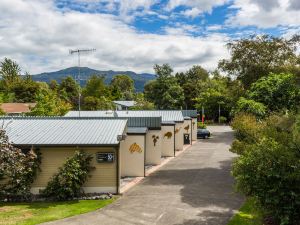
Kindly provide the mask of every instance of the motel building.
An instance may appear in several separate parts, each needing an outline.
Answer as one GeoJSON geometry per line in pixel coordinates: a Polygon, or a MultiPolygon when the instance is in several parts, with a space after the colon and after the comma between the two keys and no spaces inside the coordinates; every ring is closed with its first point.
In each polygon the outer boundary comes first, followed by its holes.
{"type": "Polygon", "coordinates": [[[48,182],[51,178],[65,162],[67,158],[73,156],[76,150],[81,150],[90,154],[93,156],[92,165],[95,169],[91,171],[91,176],[84,185],[83,189],[85,193],[120,193],[121,183],[121,178],[132,177],[142,177],[146,175],[146,169],[151,165],[159,165],[162,161],[162,157],[174,157],[176,152],[183,149],[185,140],[188,146],[194,140],[193,129],[193,117],[195,112],[176,111],[80,111],[80,118],[77,111],[71,111],[64,117],[2,117],[3,125],[12,144],[24,150],[35,149],[40,151],[42,159],[41,164],[41,170],[38,174],[36,179],[32,185],[31,192],[37,195],[41,189],[45,188],[48,182]],[[188,137],[190,142],[187,141],[188,137]]]}

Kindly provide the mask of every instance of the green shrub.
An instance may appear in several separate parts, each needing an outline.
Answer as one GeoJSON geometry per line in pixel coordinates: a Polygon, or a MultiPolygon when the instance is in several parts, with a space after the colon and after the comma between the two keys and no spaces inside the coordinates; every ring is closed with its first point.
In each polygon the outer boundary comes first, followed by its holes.
{"type": "Polygon", "coordinates": [[[56,173],[48,183],[46,188],[41,192],[45,197],[58,200],[64,200],[80,196],[82,193],[82,185],[85,183],[89,176],[89,172],[94,168],[90,166],[91,161],[93,157],[87,154],[82,151],[76,151],[73,157],[67,159],[67,160],[63,166],[59,168],[58,173],[56,173]]]}
{"type": "Polygon", "coordinates": [[[206,129],[207,127],[207,125],[202,123],[203,122],[197,122],[197,127],[200,129],[206,129]]]}
{"type": "Polygon", "coordinates": [[[275,218],[277,220],[283,225],[288,224],[298,224],[300,220],[300,156],[299,149],[295,148],[291,148],[277,142],[273,138],[264,137],[262,140],[255,144],[246,146],[247,150],[234,162],[232,172],[236,180],[237,188],[247,196],[255,197],[268,214],[275,218]]]}
{"type": "Polygon", "coordinates": [[[32,150],[25,152],[11,145],[6,134],[5,130],[0,129],[0,182],[1,180],[0,189],[0,200],[6,199],[9,201],[18,201],[29,200],[31,195],[30,192],[30,188],[35,178],[40,165],[40,155],[38,151],[35,152],[32,150]]]}
{"type": "Polygon", "coordinates": [[[257,142],[261,134],[260,134],[263,127],[262,123],[258,122],[255,116],[250,114],[241,113],[241,114],[236,115],[231,124],[231,125],[235,132],[234,134],[236,139],[233,143],[231,147],[231,151],[235,153],[242,154],[245,150],[247,148],[245,148],[247,144],[252,144],[257,142]]]}

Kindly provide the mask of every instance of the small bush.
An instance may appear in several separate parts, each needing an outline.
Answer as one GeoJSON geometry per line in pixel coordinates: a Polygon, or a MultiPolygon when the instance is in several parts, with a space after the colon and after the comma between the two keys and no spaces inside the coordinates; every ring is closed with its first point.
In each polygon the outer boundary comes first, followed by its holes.
{"type": "Polygon", "coordinates": [[[203,122],[198,122],[197,125],[198,128],[201,129],[206,129],[207,127],[207,125],[202,123],[203,122]]]}
{"type": "Polygon", "coordinates": [[[82,193],[82,186],[86,181],[88,179],[89,173],[93,168],[90,164],[93,157],[90,155],[88,155],[82,151],[76,151],[73,157],[67,159],[64,165],[60,167],[58,173],[54,175],[48,183],[46,188],[42,191],[42,195],[48,198],[59,200],[65,200],[80,196],[82,193]]]}

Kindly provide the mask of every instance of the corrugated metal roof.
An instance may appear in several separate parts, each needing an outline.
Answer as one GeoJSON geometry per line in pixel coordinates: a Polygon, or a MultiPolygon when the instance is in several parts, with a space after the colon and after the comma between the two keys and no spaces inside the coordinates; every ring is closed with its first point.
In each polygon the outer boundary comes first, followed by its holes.
{"type": "MultiPolygon", "coordinates": [[[[80,111],[80,117],[114,117],[115,115],[114,116],[114,111],[109,110],[107,111],[80,111]]],[[[64,116],[67,117],[79,117],[79,111],[70,111],[64,116]]]]}
{"type": "Polygon", "coordinates": [[[148,130],[146,127],[128,127],[127,132],[127,134],[146,134],[148,130]]]}
{"type": "MultiPolygon", "coordinates": [[[[81,111],[80,114],[80,118],[88,117],[95,118],[99,117],[104,119],[105,118],[116,118],[128,119],[128,123],[127,126],[130,127],[146,127],[156,129],[161,127],[162,118],[159,115],[155,116],[149,116],[150,114],[147,116],[135,117],[122,113],[119,116],[118,112],[124,112],[122,111],[81,111]]],[[[65,115],[67,116],[65,117],[74,117],[79,116],[79,115],[78,111],[71,111],[65,115]]]]}
{"type": "Polygon", "coordinates": [[[162,118],[162,122],[169,121],[171,121],[180,122],[184,120],[182,113],[180,110],[128,110],[125,111],[116,111],[119,117],[154,117],[161,116],[162,118]]]}
{"type": "Polygon", "coordinates": [[[197,117],[197,110],[182,110],[182,113],[184,117],[198,118],[197,117]]]}
{"type": "Polygon", "coordinates": [[[117,136],[123,134],[126,126],[127,120],[123,119],[116,119],[108,120],[110,119],[88,118],[44,117],[17,117],[12,119],[7,117],[5,118],[1,118],[4,123],[4,127],[11,142],[18,145],[114,145],[118,144],[117,136]]]}
{"type": "Polygon", "coordinates": [[[134,101],[113,101],[114,103],[119,105],[127,107],[131,107],[135,105],[137,103],[134,101]]]}

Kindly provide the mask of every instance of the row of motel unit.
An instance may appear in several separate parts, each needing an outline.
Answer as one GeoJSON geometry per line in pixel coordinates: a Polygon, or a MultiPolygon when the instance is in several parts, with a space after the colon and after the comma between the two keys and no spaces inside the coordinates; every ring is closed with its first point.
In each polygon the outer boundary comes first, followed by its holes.
{"type": "Polygon", "coordinates": [[[16,146],[22,149],[38,149],[42,155],[41,170],[38,174],[36,179],[32,185],[31,192],[37,195],[41,189],[45,188],[49,180],[65,162],[67,158],[72,156],[76,150],[82,150],[93,155],[92,166],[96,168],[91,171],[91,176],[83,186],[83,190],[87,193],[102,193],[106,192],[115,193],[119,193],[120,189],[120,181],[121,177],[140,177],[145,176],[145,167],[148,165],[160,165],[162,157],[174,157],[176,152],[183,150],[184,142],[190,144],[197,139],[197,114],[196,110],[191,110],[173,111],[80,111],[71,111],[63,117],[2,117],[4,127],[11,143],[16,146]]]}

